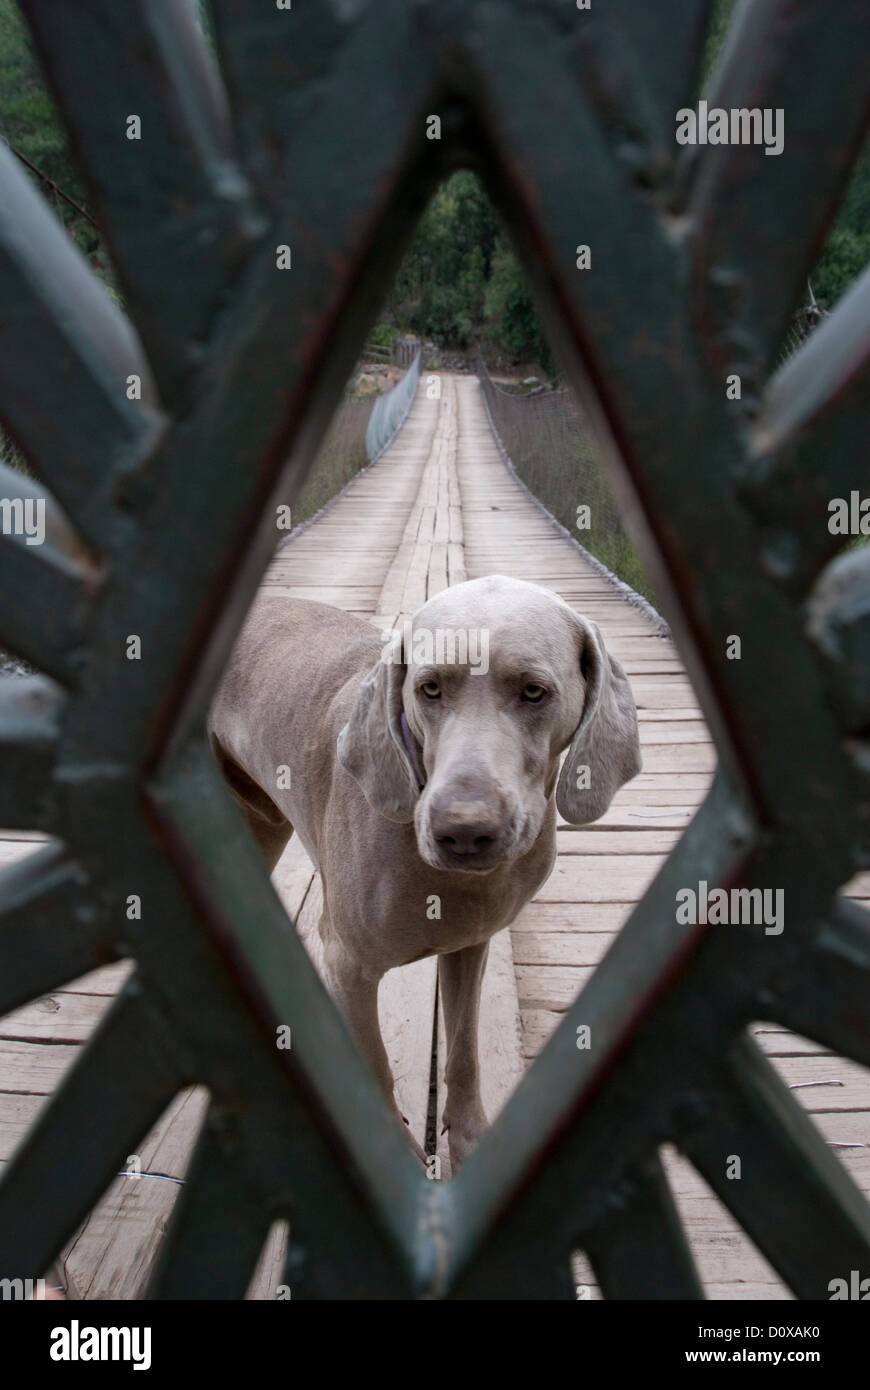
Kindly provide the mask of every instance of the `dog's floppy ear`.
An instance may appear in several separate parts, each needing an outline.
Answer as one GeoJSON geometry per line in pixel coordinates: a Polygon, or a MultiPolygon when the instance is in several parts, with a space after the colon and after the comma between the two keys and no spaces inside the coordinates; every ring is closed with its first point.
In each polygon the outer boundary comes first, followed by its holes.
{"type": "Polygon", "coordinates": [[[642,768],[636,710],[630,686],[620,663],[608,653],[597,625],[572,614],[580,627],[581,652],[580,665],[586,684],[584,708],[559,777],[556,792],[557,809],[567,822],[579,825],[590,823],[604,814],[619,787],[636,775],[642,768]]]}
{"type": "Polygon", "coordinates": [[[410,823],[421,790],[407,749],[402,729],[402,688],[406,672],[405,663],[384,655],[361,683],[350,719],[339,734],[337,750],[340,763],[357,781],[370,805],[387,819],[399,823],[410,823]]]}

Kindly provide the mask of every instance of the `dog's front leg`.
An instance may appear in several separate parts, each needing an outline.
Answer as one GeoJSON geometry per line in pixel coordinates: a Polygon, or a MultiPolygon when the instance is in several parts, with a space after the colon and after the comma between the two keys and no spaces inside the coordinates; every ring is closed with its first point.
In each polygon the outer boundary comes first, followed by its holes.
{"type": "Polygon", "coordinates": [[[330,992],[347,1023],[365,1059],[371,1067],[391,1106],[405,1127],[408,1139],[418,1158],[425,1164],[425,1153],[407,1128],[407,1124],[395,1101],[393,1078],[381,1033],[378,1012],[378,992],[379,978],[366,975],[346,951],[334,933],[327,938],[324,954],[324,965],[330,992]]]}
{"type": "Polygon", "coordinates": [[[439,986],[443,1004],[446,1033],[446,1058],[445,1077],[447,1096],[444,1112],[444,1124],[448,1131],[451,1163],[455,1169],[475,1147],[488,1125],[480,1094],[478,1036],[480,993],[488,952],[488,941],[439,957],[439,986]]]}

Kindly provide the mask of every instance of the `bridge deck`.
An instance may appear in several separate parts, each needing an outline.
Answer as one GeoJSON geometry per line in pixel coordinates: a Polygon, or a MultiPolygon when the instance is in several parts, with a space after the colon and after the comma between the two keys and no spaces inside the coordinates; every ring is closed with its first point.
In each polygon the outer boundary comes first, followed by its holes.
{"type": "MultiPolygon", "coordinates": [[[[332,603],[389,627],[445,586],[491,572],[511,573],[551,587],[597,623],[631,679],[639,712],[645,767],[596,825],[582,829],[558,826],[559,857],[552,876],[510,929],[494,939],[484,989],[481,1047],[485,1062],[484,1099],[493,1116],[589,976],[705,795],[716,760],[713,747],[676,650],[644,613],[629,605],[525,494],[505,467],[489,427],[476,379],[444,374],[440,401],[428,400],[423,387],[395,444],[318,519],[279,551],[264,581],[272,590],[332,603]]],[[[140,1292],[177,1193],[203,1112],[204,1096],[197,1090],[180,1095],[141,1146],[142,1179],[120,1176],[66,1250],[51,1276],[74,1297],[131,1298],[140,1292]]],[[[127,971],[124,966],[98,972],[0,1020],[0,1162],[5,1161],[92,1029],[127,971]]],[[[761,1023],[757,1037],[860,1185],[870,1192],[870,1084],[864,1071],[802,1038],[761,1023]]],[[[709,1297],[774,1299],[791,1295],[696,1174],[676,1154],[667,1154],[667,1169],[709,1297]]],[[[436,978],[432,959],[390,974],[380,990],[382,1022],[405,1114],[422,1139],[429,1100],[436,978]]],[[[295,839],[277,867],[274,882],[316,960],[316,927],[321,901],[318,877],[295,839]]],[[[285,1233],[274,1231],[248,1296],[274,1297],[285,1233]]],[[[0,837],[0,866],[37,847],[37,836],[0,837]]],[[[870,875],[863,875],[848,889],[855,897],[870,897],[870,875]]],[[[595,1285],[581,1257],[577,1260],[577,1281],[595,1285]]]]}

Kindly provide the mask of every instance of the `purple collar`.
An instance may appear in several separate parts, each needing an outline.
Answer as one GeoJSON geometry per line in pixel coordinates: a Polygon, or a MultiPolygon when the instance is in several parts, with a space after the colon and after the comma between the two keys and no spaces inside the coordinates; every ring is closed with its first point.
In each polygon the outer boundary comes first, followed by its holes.
{"type": "Polygon", "coordinates": [[[411,736],[404,709],[400,717],[400,722],[403,739],[419,788],[423,788],[425,784],[425,775],[420,767],[415,746],[411,736]]]}

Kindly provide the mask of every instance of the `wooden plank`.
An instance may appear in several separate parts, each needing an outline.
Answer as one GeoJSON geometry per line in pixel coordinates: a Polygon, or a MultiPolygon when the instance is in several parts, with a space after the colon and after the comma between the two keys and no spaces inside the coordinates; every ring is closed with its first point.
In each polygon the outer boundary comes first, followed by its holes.
{"type": "Polygon", "coordinates": [[[585,932],[616,932],[621,928],[635,905],[634,901],[622,902],[580,903],[576,902],[560,903],[547,902],[536,899],[519,913],[511,927],[511,932],[515,937],[518,933],[585,932]]]}
{"type": "Polygon", "coordinates": [[[705,1286],[716,1285],[728,1289],[744,1281],[771,1291],[771,1296],[790,1297],[784,1284],[717,1197],[701,1181],[684,1158],[669,1145],[662,1152],[663,1166],[680,1216],[692,1234],[692,1252],[700,1276],[705,1286]]]}
{"type": "Polygon", "coordinates": [[[546,932],[539,929],[516,933],[513,938],[513,952],[516,966],[596,966],[615,939],[618,932],[603,932],[581,931],[546,932]]]}
{"type": "Polygon", "coordinates": [[[118,993],[124,982],[135,969],[135,963],[131,960],[123,960],[114,965],[102,967],[64,985],[64,992],[113,996],[118,993]]]}
{"type": "Polygon", "coordinates": [[[554,902],[636,902],[663,865],[662,855],[587,855],[560,855],[550,877],[537,894],[536,900],[554,902]]]}
{"type": "Polygon", "coordinates": [[[36,852],[43,847],[45,841],[17,838],[2,838],[0,842],[0,869],[19,861],[36,852]]]}
{"type": "Polygon", "coordinates": [[[78,993],[64,990],[55,992],[30,1003],[7,1015],[0,1024],[0,1036],[6,1039],[30,1040],[41,1043],[79,1043],[88,1038],[110,1004],[111,996],[78,993]]]}
{"type": "Polygon", "coordinates": [[[557,832],[557,847],[559,855],[667,855],[681,837],[681,831],[652,827],[645,829],[612,829],[599,823],[588,827],[558,827],[557,832]]]}
{"type": "Polygon", "coordinates": [[[550,1011],[564,1011],[568,1009],[593,973],[594,966],[572,965],[517,965],[516,970],[518,995],[521,1010],[544,1009],[550,1011]]]}
{"type": "Polygon", "coordinates": [[[46,1044],[36,1047],[32,1043],[0,1037],[0,1093],[6,1093],[49,1096],[79,1054],[79,1044],[46,1044]]]}
{"type": "Polygon", "coordinates": [[[870,1139],[870,1072],[857,1064],[830,1054],[821,1056],[802,1054],[795,1056],[770,1056],[774,1067],[807,1111],[814,1114],[855,1111],[867,1112],[867,1132],[870,1139]]]}
{"type": "Polygon", "coordinates": [[[394,1077],[396,1100],[412,1134],[421,1148],[425,1146],[433,1046],[437,977],[437,959],[429,957],[389,972],[381,980],[378,996],[378,1009],[381,1032],[394,1077]]]}
{"type": "Polygon", "coordinates": [[[641,745],[691,744],[709,746],[709,740],[705,724],[700,720],[691,718],[663,720],[664,719],[648,720],[640,718],[638,722],[641,745]]]}
{"type": "Polygon", "coordinates": [[[718,760],[714,746],[708,742],[685,744],[644,744],[642,748],[643,769],[646,774],[659,771],[674,773],[701,773],[715,770],[718,760]]]}
{"type": "Polygon", "coordinates": [[[746,1280],[742,1275],[733,1281],[722,1282],[715,1279],[703,1282],[708,1300],[747,1301],[790,1301],[795,1298],[788,1289],[780,1283],[746,1280]]]}
{"type": "Polygon", "coordinates": [[[831,1057],[835,1055],[828,1049],[813,1040],[799,1036],[784,1028],[771,1024],[752,1024],[749,1030],[756,1042],[771,1058],[804,1055],[822,1056],[831,1057]]]}
{"type": "MultiPolygon", "coordinates": [[[[289,1240],[289,1223],[283,1220],[274,1222],[264,1245],[260,1260],[252,1278],[246,1297],[246,1301],[274,1301],[277,1297],[278,1291],[284,1284],[284,1268],[289,1240]]],[[[289,1293],[292,1299],[292,1287],[289,1293]]]]}
{"type": "Polygon", "coordinates": [[[641,706],[636,704],[638,722],[642,733],[655,721],[667,724],[689,721],[697,722],[702,720],[702,712],[696,707],[670,705],[656,706],[645,705],[641,706]]]}
{"type": "MultiPolygon", "coordinates": [[[[491,937],[486,970],[482,981],[478,1041],[481,1075],[481,1097],[489,1122],[493,1122],[515,1089],[525,1068],[522,1046],[522,1035],[516,977],[510,931],[506,929],[491,937]]],[[[452,1176],[448,1147],[448,1137],[444,1132],[444,1107],[447,1098],[444,1071],[446,1055],[444,1019],[442,1007],[439,1012],[436,1149],[440,1162],[440,1179],[445,1180],[452,1176]]]]}
{"type": "Polygon", "coordinates": [[[44,1097],[36,1094],[25,1095],[13,1094],[0,1095],[0,1163],[8,1161],[31,1124],[35,1119],[44,1103],[44,1097]]]}
{"type": "Polygon", "coordinates": [[[64,1251],[61,1260],[69,1298],[131,1300],[140,1297],[152,1268],[166,1226],[181,1189],[181,1184],[209,1102],[206,1088],[193,1087],[177,1096],[141,1143],[138,1155],[142,1177],[118,1176],[64,1251]]]}
{"type": "MultiPolygon", "coordinates": [[[[613,797],[612,808],[620,810],[627,806],[698,806],[705,800],[713,780],[708,774],[684,773],[681,777],[665,776],[661,772],[654,777],[639,773],[613,797]]],[[[604,815],[599,820],[606,820],[604,815]]]]}
{"type": "MultiPolygon", "coordinates": [[[[695,805],[670,804],[661,800],[644,805],[615,799],[609,809],[595,824],[602,828],[623,828],[629,830],[637,828],[656,828],[684,830],[697,812],[699,803],[695,805]]],[[[678,791],[670,795],[685,801],[678,791]]],[[[563,827],[565,823],[559,820],[559,828],[563,827]]]]}
{"type": "Polygon", "coordinates": [[[864,872],[856,875],[840,889],[840,895],[856,899],[865,899],[870,898],[870,872],[864,872]]]}

